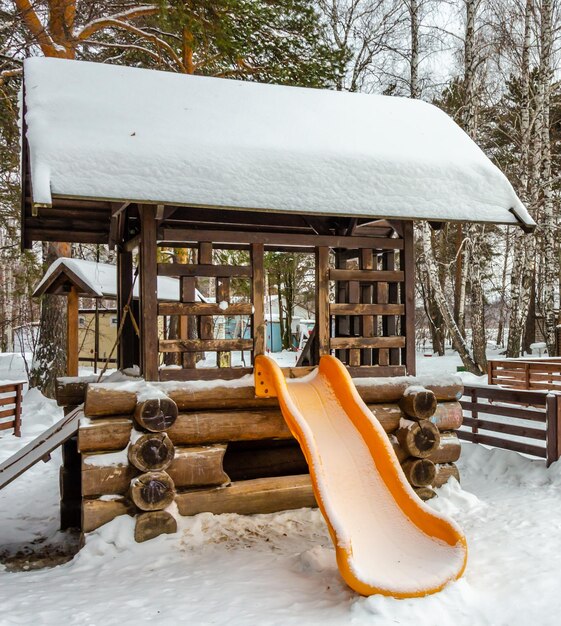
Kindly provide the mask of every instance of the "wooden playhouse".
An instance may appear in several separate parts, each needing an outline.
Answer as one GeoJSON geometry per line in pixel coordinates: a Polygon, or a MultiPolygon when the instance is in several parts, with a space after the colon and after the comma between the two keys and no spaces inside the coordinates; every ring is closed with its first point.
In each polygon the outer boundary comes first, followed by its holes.
{"type": "Polygon", "coordinates": [[[117,248],[118,366],[123,369],[139,364],[142,379],[122,377],[98,383],[76,379],[60,381],[58,402],[80,418],[77,436],[66,441],[61,479],[62,526],[78,525],[86,533],[121,514],[137,515],[136,536],[139,541],[176,528],[168,508],[174,501],[181,515],[209,512],[259,513],[315,505],[306,463],[283,419],[276,400],[255,397],[252,360],[264,352],[265,255],[270,251],[313,254],[316,287],[315,326],[307,351],[308,365],[285,369],[287,378],[306,375],[323,354],[336,354],[354,378],[360,394],[388,433],[409,480],[424,498],[456,472],[460,446],[453,431],[461,425],[460,381],[415,379],[415,304],[413,219],[440,223],[451,220],[531,225],[531,220],[504,176],[445,114],[425,103],[403,99],[256,84],[73,61],[34,58],[26,61],[24,83],[22,243],[28,249],[36,240],[104,244],[117,248]],[[225,313],[252,317],[249,332],[237,339],[216,338],[213,321],[225,313]],[[180,280],[178,301],[157,301],[157,279],[164,276],[180,280]],[[189,262],[171,262],[160,253],[163,248],[187,249],[189,262]],[[174,339],[161,337],[161,318],[176,318],[178,333],[174,339]],[[249,298],[231,301],[232,281],[247,281],[249,298]],[[129,313],[135,286],[139,285],[138,333],[129,313]],[[199,302],[196,289],[212,283],[216,302],[199,302]],[[219,262],[223,250],[237,250],[238,264],[219,262]],[[427,390],[402,398],[410,385],[421,385],[427,390]],[[164,354],[178,355],[174,366],[164,366],[164,354]]]}

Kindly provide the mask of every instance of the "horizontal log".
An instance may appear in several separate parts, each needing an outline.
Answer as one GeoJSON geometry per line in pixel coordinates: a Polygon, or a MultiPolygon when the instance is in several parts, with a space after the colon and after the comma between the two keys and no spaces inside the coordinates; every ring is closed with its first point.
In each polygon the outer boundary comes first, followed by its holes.
{"type": "Polygon", "coordinates": [[[162,510],[168,507],[173,501],[175,497],[175,486],[171,478],[167,472],[163,471],[156,472],[147,472],[133,478],[130,485],[129,496],[132,501],[137,507],[143,511],[149,511],[162,510]]]}
{"type": "Polygon", "coordinates": [[[249,339],[198,339],[176,340],[159,340],[159,351],[165,353],[188,352],[223,351],[253,350],[253,340],[249,339]]]}
{"type": "Polygon", "coordinates": [[[440,431],[455,430],[460,428],[463,422],[463,416],[462,405],[458,402],[438,402],[434,415],[429,419],[440,431]]]}
{"type": "Polygon", "coordinates": [[[400,271],[374,270],[348,269],[329,269],[329,279],[335,281],[350,281],[373,282],[399,283],[404,281],[404,272],[400,271]]]}
{"type": "Polygon", "coordinates": [[[422,500],[425,501],[429,500],[433,498],[437,495],[435,491],[429,487],[423,486],[425,487],[415,487],[413,488],[418,497],[422,500]]]}
{"type": "Polygon", "coordinates": [[[84,533],[92,531],[111,521],[118,516],[127,514],[132,515],[135,509],[129,501],[123,498],[116,499],[82,499],[82,513],[81,528],[84,533]]]}
{"type": "Polygon", "coordinates": [[[176,502],[181,515],[188,516],[206,512],[217,514],[230,513],[236,513],[245,515],[269,513],[285,510],[316,506],[310,476],[304,475],[263,478],[232,483],[228,487],[179,492],[176,496],[176,502]]]}
{"type": "Polygon", "coordinates": [[[425,458],[427,458],[437,464],[440,463],[451,463],[456,461],[460,458],[461,452],[461,444],[457,435],[456,432],[448,431],[440,432],[439,443],[437,447],[425,458]]]}
{"type": "Polygon", "coordinates": [[[135,541],[139,543],[155,538],[163,534],[172,534],[177,532],[177,523],[174,517],[168,511],[153,511],[141,513],[137,516],[135,522],[135,541]]]}
{"type": "Polygon", "coordinates": [[[405,347],[405,337],[399,336],[392,336],[388,337],[335,337],[330,339],[330,347],[333,349],[348,349],[371,348],[382,349],[401,348],[405,347]]]}
{"type": "Polygon", "coordinates": [[[432,485],[434,488],[438,488],[442,486],[447,483],[450,478],[453,477],[460,483],[460,476],[459,471],[457,467],[454,463],[448,463],[446,464],[440,464],[436,465],[436,475],[432,485]]]}
{"type": "Polygon", "coordinates": [[[401,447],[411,456],[417,458],[428,458],[432,452],[438,448],[440,441],[440,435],[438,430],[428,419],[416,422],[411,421],[401,427],[394,433],[401,447]]]}
{"type": "Polygon", "coordinates": [[[94,420],[84,419],[81,420],[78,432],[78,448],[81,453],[122,450],[128,445],[132,427],[132,420],[128,418],[118,417],[104,418],[94,420]]]}
{"type": "MultiPolygon", "coordinates": [[[[175,401],[180,411],[190,410],[231,408],[235,409],[273,407],[278,407],[278,400],[274,398],[256,398],[253,385],[234,386],[219,382],[208,386],[202,386],[194,381],[188,382],[161,383],[162,388],[171,399],[175,401]]],[[[420,384],[433,391],[438,401],[456,401],[462,396],[463,386],[460,380],[450,376],[443,382],[433,381],[424,377],[420,379],[413,377],[397,376],[390,379],[378,378],[355,378],[354,382],[361,397],[367,403],[395,403],[400,399],[407,388],[413,385],[420,384]]],[[[136,392],[124,389],[119,383],[88,384],[84,410],[85,415],[89,417],[105,417],[111,415],[123,416],[134,412],[136,405],[136,392]]],[[[309,373],[310,368],[297,368],[285,371],[285,376],[296,377],[301,369],[303,374],[309,373]]],[[[195,370],[196,376],[202,376],[206,370],[195,370]]],[[[219,375],[213,370],[207,370],[213,376],[219,375]]],[[[246,373],[251,373],[253,368],[247,368],[246,373]]],[[[528,392],[534,397],[539,394],[528,392]]],[[[179,370],[168,370],[172,372],[179,370]]]]}
{"type": "Polygon", "coordinates": [[[431,391],[421,387],[409,387],[405,392],[399,402],[399,406],[410,419],[421,420],[430,418],[435,412],[437,408],[437,402],[435,394],[431,391]]]}
{"type": "Polygon", "coordinates": [[[134,412],[134,419],[137,425],[141,428],[151,432],[162,432],[170,428],[175,423],[178,413],[178,409],[176,403],[170,398],[165,397],[161,398],[154,398],[141,401],[137,403],[134,412]]]}
{"type": "Polygon", "coordinates": [[[100,376],[89,376],[78,379],[76,378],[62,377],[56,379],[55,394],[58,406],[77,406],[83,403],[85,399],[86,391],[88,384],[96,382],[100,376]]]}
{"type": "Polygon", "coordinates": [[[136,392],[123,389],[123,385],[117,383],[111,384],[105,384],[89,384],[87,388],[84,407],[84,414],[88,417],[119,416],[132,415],[135,410],[137,403],[137,396],[136,392]]]}
{"type": "Polygon", "coordinates": [[[407,479],[410,484],[416,487],[428,486],[434,483],[436,476],[436,467],[434,463],[427,459],[409,458],[402,463],[402,468],[407,479]]]}
{"type": "Polygon", "coordinates": [[[245,266],[217,265],[199,264],[162,263],[157,264],[158,275],[162,276],[183,277],[215,277],[219,278],[226,277],[230,277],[239,278],[252,276],[252,269],[251,265],[245,266]]]}
{"type": "Polygon", "coordinates": [[[162,303],[158,304],[158,315],[211,315],[215,316],[232,315],[251,315],[253,312],[253,305],[250,303],[224,303],[228,306],[212,303],[162,303]]]}
{"type": "MultiPolygon", "coordinates": [[[[228,475],[224,472],[222,465],[226,445],[219,445],[199,447],[176,447],[175,456],[170,466],[166,470],[177,487],[186,488],[192,487],[221,485],[230,482],[228,475]]],[[[126,463],[115,465],[109,465],[116,455],[104,454],[84,454],[82,462],[82,495],[86,497],[99,495],[124,494],[128,491],[132,479],[141,474],[140,470],[126,463]]]]}
{"type": "Polygon", "coordinates": [[[167,434],[162,432],[157,433],[149,433],[142,435],[129,444],[127,451],[129,463],[137,469],[143,472],[154,470],[166,470],[174,459],[175,451],[174,446],[167,434]]]}

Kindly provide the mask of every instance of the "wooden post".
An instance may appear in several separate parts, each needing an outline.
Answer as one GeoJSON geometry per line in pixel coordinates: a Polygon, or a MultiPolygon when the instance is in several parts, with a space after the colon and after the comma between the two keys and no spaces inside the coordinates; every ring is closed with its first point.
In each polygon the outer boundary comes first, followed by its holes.
{"type": "Polygon", "coordinates": [[[158,380],[159,347],[158,342],[157,287],[157,258],[156,235],[156,207],[149,205],[140,206],[141,226],[140,257],[140,284],[141,332],[141,350],[142,372],[146,380],[151,381],[158,380]]]}
{"type": "Polygon", "coordinates": [[[78,331],[79,325],[79,300],[77,288],[73,285],[68,293],[67,302],[67,376],[78,376],[79,347],[78,331]]]}
{"type": "Polygon", "coordinates": [[[318,355],[318,363],[319,357],[330,354],[330,325],[329,302],[329,247],[323,246],[316,247],[316,319],[318,355]]]}
{"type": "Polygon", "coordinates": [[[252,283],[252,293],[253,311],[252,320],[253,346],[253,359],[257,355],[265,354],[266,326],[265,326],[264,303],[264,246],[260,243],[255,243],[251,245],[252,283]]]}
{"type": "Polygon", "coordinates": [[[558,460],[560,456],[559,438],[560,434],[559,422],[561,415],[561,407],[560,396],[556,394],[551,393],[546,396],[546,427],[547,431],[546,438],[546,463],[548,467],[554,462],[558,460]]]}
{"type": "MultiPolygon", "coordinates": [[[[216,277],[216,301],[220,306],[223,301],[229,304],[230,298],[230,278],[226,277],[216,277]]],[[[217,352],[217,366],[220,368],[226,368],[231,366],[231,352],[217,352]]],[[[224,331],[225,329],[225,320],[224,322],[224,331]]],[[[224,337],[219,337],[226,339],[225,334],[224,337]]],[[[226,319],[224,315],[224,320],[226,319]]]]}
{"type": "Polygon", "coordinates": [[[406,342],[403,363],[406,367],[407,375],[416,375],[415,348],[415,271],[414,248],[414,233],[412,221],[403,221],[403,236],[404,246],[402,254],[404,277],[404,295],[405,315],[402,319],[402,332],[405,336],[406,342]]]}
{"type": "Polygon", "coordinates": [[[99,298],[95,298],[95,306],[94,329],[94,373],[97,373],[97,367],[99,359],[99,335],[100,331],[99,320],[99,298]]]}
{"type": "MultiPolygon", "coordinates": [[[[117,273],[118,279],[117,298],[118,328],[120,328],[126,306],[133,287],[133,257],[132,253],[119,249],[117,256],[117,273]]],[[[117,365],[121,369],[129,368],[138,363],[138,340],[129,314],[127,314],[122,329],[118,347],[118,361],[117,365]]]]}
{"type": "MultiPolygon", "coordinates": [[[[360,261],[362,270],[374,270],[373,255],[372,249],[361,249],[360,253],[361,255],[360,261]]],[[[374,320],[373,316],[363,316],[362,321],[362,335],[367,338],[374,337],[374,320]]],[[[373,304],[373,285],[371,283],[362,285],[361,290],[361,302],[365,304],[373,304]]],[[[372,348],[362,349],[362,365],[372,365],[372,348]]]]}
{"type": "Polygon", "coordinates": [[[476,388],[472,388],[471,395],[472,408],[471,411],[473,421],[472,424],[473,442],[477,444],[478,422],[477,395],[477,391],[476,388]]]}
{"type": "Polygon", "coordinates": [[[23,383],[16,384],[15,406],[14,429],[14,436],[21,437],[21,413],[22,393],[23,383]]]}
{"type": "MultiPolygon", "coordinates": [[[[181,303],[192,303],[196,302],[196,292],[195,277],[180,277],[181,295],[181,303]]],[[[196,328],[194,316],[180,316],[179,321],[179,338],[182,340],[192,339],[196,337],[196,328]]],[[[196,353],[191,353],[187,352],[183,354],[182,366],[191,369],[196,367],[196,353]]]]}
{"type": "MultiPolygon", "coordinates": [[[[213,339],[213,320],[212,316],[199,316],[199,338],[202,340],[209,339],[213,339]]],[[[212,264],[212,249],[213,251],[212,243],[208,242],[200,242],[198,249],[198,263],[208,265],[212,264]]]]}

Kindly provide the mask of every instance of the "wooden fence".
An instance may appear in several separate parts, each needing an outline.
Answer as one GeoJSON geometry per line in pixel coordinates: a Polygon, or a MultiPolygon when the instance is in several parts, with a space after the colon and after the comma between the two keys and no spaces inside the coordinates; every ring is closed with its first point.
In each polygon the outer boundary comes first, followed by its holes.
{"type": "Polygon", "coordinates": [[[466,385],[461,402],[464,414],[463,428],[458,432],[460,439],[476,443],[480,443],[546,459],[548,466],[561,457],[561,394],[544,391],[530,391],[486,386],[466,385]]]}
{"type": "Polygon", "coordinates": [[[17,382],[0,385],[0,431],[14,428],[14,436],[21,437],[21,410],[23,386],[24,382],[17,382]]]}
{"type": "Polygon", "coordinates": [[[542,389],[556,391],[561,391],[561,358],[546,358],[542,359],[514,359],[492,360],[488,361],[488,384],[519,389],[542,389]]]}

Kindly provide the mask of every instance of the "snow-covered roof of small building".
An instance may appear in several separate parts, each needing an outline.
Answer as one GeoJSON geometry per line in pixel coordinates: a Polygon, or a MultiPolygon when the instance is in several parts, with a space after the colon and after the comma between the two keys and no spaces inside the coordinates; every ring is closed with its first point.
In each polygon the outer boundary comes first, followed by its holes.
{"type": "Polygon", "coordinates": [[[236,208],[308,214],[471,221],[534,224],[506,177],[448,115],[428,103],[411,99],[262,84],[52,58],[32,58],[25,61],[25,99],[33,204],[50,206],[53,196],[148,202],[189,206],[236,208]]]}
{"type": "MultiPolygon", "coordinates": [[[[73,258],[60,258],[52,263],[35,289],[33,296],[38,296],[49,291],[49,287],[56,287],[57,280],[70,280],[78,289],[80,295],[88,297],[102,297],[113,299],[117,297],[117,269],[115,265],[73,258]]],[[[159,275],[157,281],[158,299],[164,301],[179,301],[179,279],[159,275]]],[[[138,298],[139,288],[138,279],[134,285],[134,298],[138,298]]],[[[203,297],[197,290],[197,299],[204,301],[203,297]]]]}

